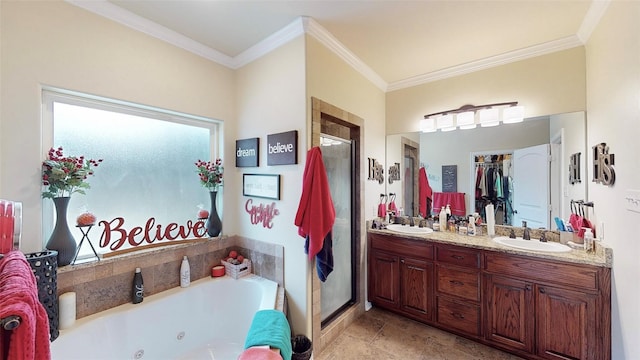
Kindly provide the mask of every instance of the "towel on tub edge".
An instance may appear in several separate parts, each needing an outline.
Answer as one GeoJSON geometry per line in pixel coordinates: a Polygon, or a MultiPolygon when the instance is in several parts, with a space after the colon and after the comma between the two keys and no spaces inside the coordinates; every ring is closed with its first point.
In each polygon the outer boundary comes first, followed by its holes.
{"type": "Polygon", "coordinates": [[[290,326],[283,312],[276,310],[267,309],[256,312],[254,316],[248,333],[245,342],[244,348],[247,349],[254,346],[262,346],[267,345],[273,348],[279,349],[284,360],[291,360],[292,355],[291,336],[290,326]]]}

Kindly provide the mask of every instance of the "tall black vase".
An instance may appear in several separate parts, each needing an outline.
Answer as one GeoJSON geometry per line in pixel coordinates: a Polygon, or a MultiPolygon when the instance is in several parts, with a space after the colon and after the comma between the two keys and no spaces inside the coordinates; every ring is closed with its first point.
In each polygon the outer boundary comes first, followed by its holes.
{"type": "Polygon", "coordinates": [[[216,203],[217,191],[210,191],[211,206],[211,210],[208,217],[205,225],[207,230],[207,234],[211,237],[215,237],[219,235],[222,228],[222,224],[216,209],[216,203]]]}
{"type": "Polygon", "coordinates": [[[62,266],[69,265],[72,261],[75,255],[77,244],[69,228],[67,220],[67,207],[71,197],[59,197],[57,198],[53,198],[56,210],[56,223],[52,233],[46,245],[46,249],[58,251],[57,262],[58,266],[62,266]]]}

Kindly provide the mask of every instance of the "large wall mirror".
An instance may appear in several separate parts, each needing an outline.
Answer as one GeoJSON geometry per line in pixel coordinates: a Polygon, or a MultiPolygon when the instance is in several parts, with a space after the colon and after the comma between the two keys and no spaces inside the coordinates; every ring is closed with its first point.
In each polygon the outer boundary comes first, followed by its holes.
{"type": "Polygon", "coordinates": [[[400,178],[386,181],[386,194],[394,194],[396,206],[403,208],[405,214],[418,215],[420,169],[424,168],[428,184],[440,201],[432,206],[431,214],[437,213],[442,199],[455,195],[464,202],[463,208],[466,215],[477,212],[484,216],[485,205],[493,202],[497,224],[521,226],[523,219],[531,227],[556,230],[554,218],[568,219],[571,213],[571,200],[587,200],[586,159],[586,117],[584,112],[574,112],[526,119],[520,123],[445,132],[389,134],[386,140],[386,175],[392,165],[400,169],[400,178]],[[479,189],[479,179],[493,188],[479,189]],[[417,148],[417,158],[411,150],[417,148]],[[500,178],[501,182],[495,183],[494,178],[500,178]]]}

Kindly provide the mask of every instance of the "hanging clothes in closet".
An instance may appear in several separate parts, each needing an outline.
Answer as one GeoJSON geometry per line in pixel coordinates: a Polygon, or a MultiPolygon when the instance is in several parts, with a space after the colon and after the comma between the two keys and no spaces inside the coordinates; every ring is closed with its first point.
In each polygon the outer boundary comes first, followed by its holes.
{"type": "Polygon", "coordinates": [[[486,205],[490,203],[494,205],[496,221],[497,224],[510,224],[512,216],[512,191],[509,191],[511,180],[510,176],[505,170],[506,166],[511,172],[511,154],[499,154],[493,155],[475,156],[475,176],[476,192],[475,211],[479,213],[485,218],[484,210],[486,205]]]}

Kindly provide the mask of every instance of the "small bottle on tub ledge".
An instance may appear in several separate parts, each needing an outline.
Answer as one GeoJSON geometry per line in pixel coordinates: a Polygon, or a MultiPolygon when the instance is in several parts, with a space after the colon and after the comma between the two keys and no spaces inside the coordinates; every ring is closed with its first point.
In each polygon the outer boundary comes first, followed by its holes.
{"type": "Polygon", "coordinates": [[[190,266],[186,254],[183,258],[180,269],[180,286],[184,288],[184,287],[188,287],[190,284],[190,266]]]}
{"type": "Polygon", "coordinates": [[[144,296],[144,289],[143,280],[140,268],[136,268],[135,271],[132,290],[132,302],[135,304],[142,303],[144,296]]]}

